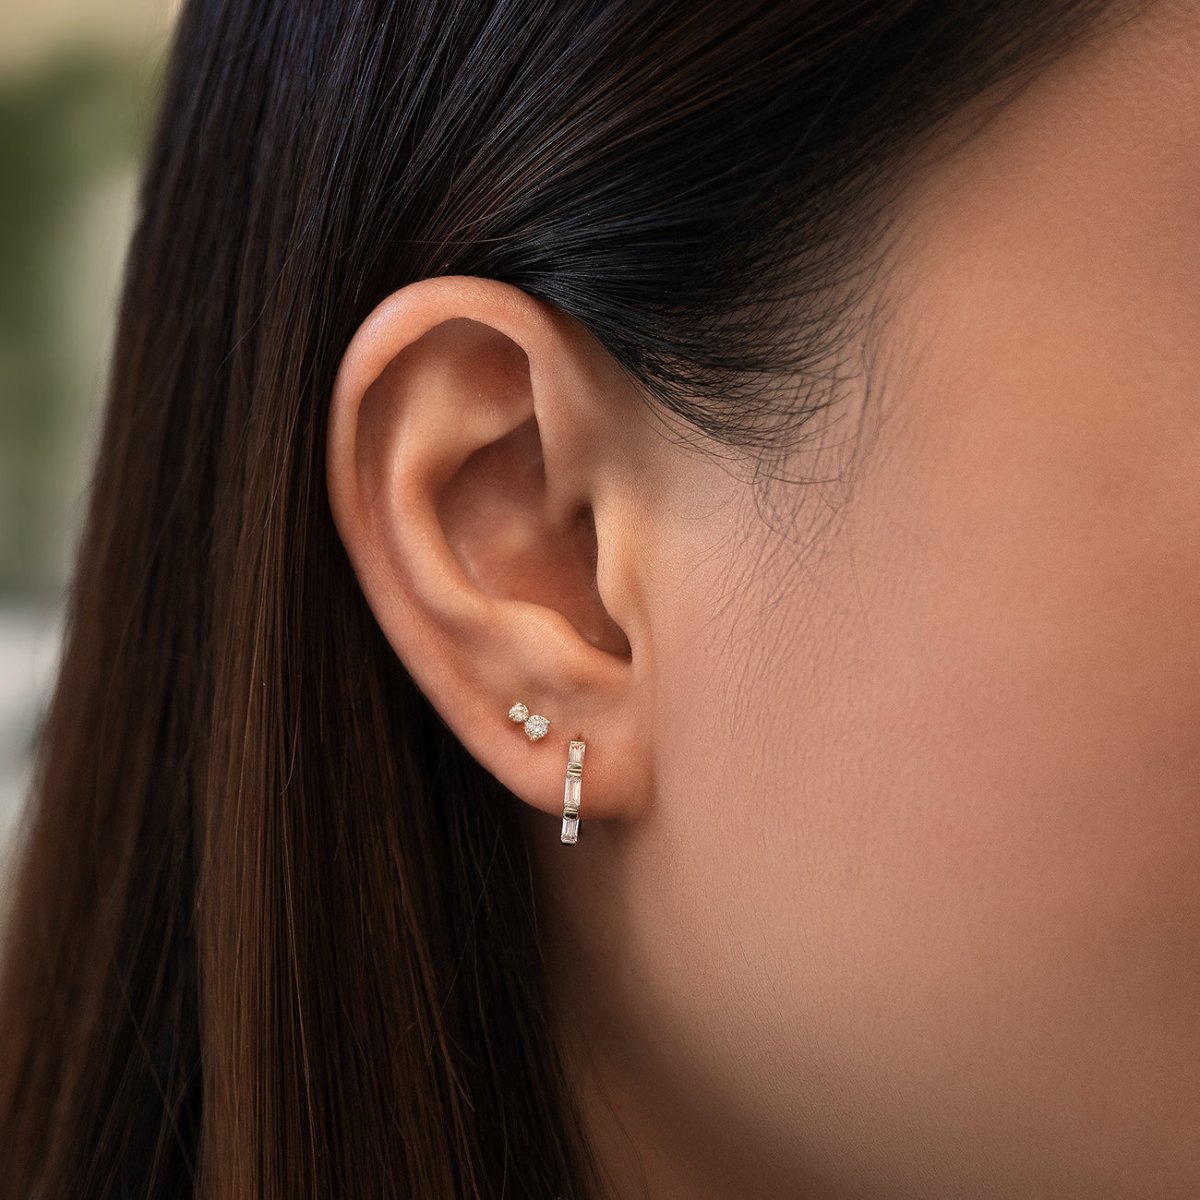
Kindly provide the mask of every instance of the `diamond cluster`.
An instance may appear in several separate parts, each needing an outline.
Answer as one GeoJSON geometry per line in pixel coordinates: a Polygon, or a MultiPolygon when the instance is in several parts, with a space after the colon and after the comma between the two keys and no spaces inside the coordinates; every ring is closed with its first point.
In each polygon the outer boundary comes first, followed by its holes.
{"type": "Polygon", "coordinates": [[[509,719],[515,722],[524,724],[525,732],[531,741],[535,741],[545,736],[551,723],[548,718],[536,714],[530,715],[527,706],[521,702],[517,702],[510,708],[508,715],[509,719]]]}

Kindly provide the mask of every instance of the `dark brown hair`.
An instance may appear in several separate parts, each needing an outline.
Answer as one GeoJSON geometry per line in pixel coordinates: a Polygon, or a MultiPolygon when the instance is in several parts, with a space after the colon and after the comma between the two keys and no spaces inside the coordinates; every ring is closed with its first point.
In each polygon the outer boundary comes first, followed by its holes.
{"type": "Polygon", "coordinates": [[[911,152],[975,95],[1029,73],[1096,23],[1100,0],[881,0],[865,3],[602,0],[189,0],[178,23],[129,249],[102,436],[69,601],[65,657],[43,728],[0,994],[0,1195],[14,1200],[199,1195],[218,1200],[487,1197],[589,1200],[603,1193],[549,1034],[537,924],[539,890],[511,797],[466,754],[396,660],[361,595],[331,520],[323,484],[326,408],[338,362],[357,324],[392,289],[440,273],[485,276],[509,282],[579,318],[658,405],[746,453],[778,444],[832,395],[794,380],[829,381],[852,298],[866,288],[891,185],[911,152]]]}

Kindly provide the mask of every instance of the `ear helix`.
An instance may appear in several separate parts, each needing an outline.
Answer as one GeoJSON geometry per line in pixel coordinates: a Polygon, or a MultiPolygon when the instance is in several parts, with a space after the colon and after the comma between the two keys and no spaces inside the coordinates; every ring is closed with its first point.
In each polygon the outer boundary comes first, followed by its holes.
{"type": "MultiPolygon", "coordinates": [[[[563,844],[575,844],[578,836],[581,781],[585,748],[585,741],[572,739],[569,743],[564,792],[564,806],[560,839],[563,844]]],[[[529,741],[536,741],[545,736],[550,724],[549,718],[536,714],[530,715],[527,705],[517,701],[508,711],[508,718],[515,723],[523,723],[529,741]]]]}

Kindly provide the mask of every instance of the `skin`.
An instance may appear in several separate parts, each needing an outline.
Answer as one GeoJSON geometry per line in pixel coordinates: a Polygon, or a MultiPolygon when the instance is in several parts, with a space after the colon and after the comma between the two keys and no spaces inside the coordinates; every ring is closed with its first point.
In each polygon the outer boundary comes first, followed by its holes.
{"type": "Polygon", "coordinates": [[[393,648],[470,752],[519,797],[534,852],[558,1025],[585,1122],[617,1196],[707,1200],[815,1197],[893,1200],[1200,1197],[1200,271],[1200,5],[1161,1],[1144,15],[1053,65],[955,154],[919,163],[902,198],[871,382],[869,437],[849,439],[855,401],[793,464],[832,483],[775,482],[756,491],[749,465],[659,420],[580,325],[505,284],[463,277],[422,280],[386,298],[348,346],[332,399],[327,479],[335,518],[368,601],[393,648]],[[567,742],[586,739],[579,844],[558,842],[567,742]],[[552,719],[548,736],[533,745],[505,714],[517,699],[552,719]]]}

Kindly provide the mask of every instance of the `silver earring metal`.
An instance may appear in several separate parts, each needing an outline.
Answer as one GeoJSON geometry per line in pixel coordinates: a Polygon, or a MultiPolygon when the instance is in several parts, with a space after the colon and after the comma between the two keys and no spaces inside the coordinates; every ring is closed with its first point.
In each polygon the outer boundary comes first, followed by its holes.
{"type": "Polygon", "coordinates": [[[575,844],[578,836],[580,798],[585,742],[581,740],[571,740],[569,744],[564,795],[564,805],[561,835],[561,842],[567,844],[575,844]]]}
{"type": "Polygon", "coordinates": [[[517,723],[523,723],[527,735],[531,741],[536,741],[545,736],[551,723],[549,719],[540,715],[530,715],[528,708],[523,702],[517,702],[509,710],[508,715],[509,719],[517,723]]]}

